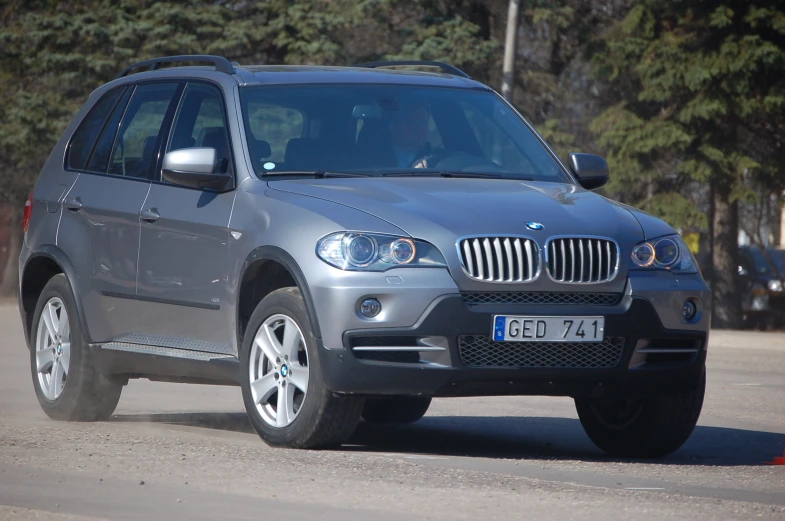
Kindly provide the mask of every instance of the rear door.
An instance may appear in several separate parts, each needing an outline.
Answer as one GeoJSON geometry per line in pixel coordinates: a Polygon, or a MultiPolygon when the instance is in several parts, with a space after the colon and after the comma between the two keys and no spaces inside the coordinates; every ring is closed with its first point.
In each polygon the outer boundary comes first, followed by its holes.
{"type": "MultiPolygon", "coordinates": [[[[230,185],[227,191],[220,192],[190,188],[170,184],[161,178],[159,162],[156,181],[152,186],[142,211],[141,237],[139,263],[138,298],[148,303],[137,315],[138,327],[145,333],[149,343],[166,347],[232,354],[230,291],[228,285],[228,258],[229,222],[235,195],[230,185]]],[[[232,173],[233,165],[224,100],[220,89],[210,83],[188,82],[174,120],[170,139],[165,151],[194,147],[211,147],[216,149],[217,164],[222,171],[232,173]]]]}
{"type": "Polygon", "coordinates": [[[66,197],[58,237],[58,245],[69,257],[75,269],[88,325],[93,341],[104,342],[121,339],[133,332],[132,321],[135,306],[138,251],[140,232],[139,213],[148,194],[157,158],[155,145],[163,139],[162,127],[172,102],[181,85],[176,82],[130,86],[119,90],[102,124],[91,122],[89,115],[76,132],[69,146],[67,166],[81,173],[66,197]],[[80,142],[81,127],[96,135],[91,141],[95,143],[87,153],[80,142]]]}

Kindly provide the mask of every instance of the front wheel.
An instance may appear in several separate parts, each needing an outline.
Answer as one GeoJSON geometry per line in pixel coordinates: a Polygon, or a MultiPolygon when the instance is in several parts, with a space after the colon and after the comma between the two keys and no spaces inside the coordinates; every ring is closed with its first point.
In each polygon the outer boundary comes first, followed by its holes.
{"type": "Polygon", "coordinates": [[[340,445],[353,433],[359,420],[363,405],[363,399],[335,396],[324,386],[317,342],[312,330],[305,305],[299,289],[291,287],[277,290],[271,293],[260,302],[251,317],[243,341],[241,350],[242,374],[241,384],[244,403],[252,425],[262,439],[270,445],[293,448],[316,449],[327,448],[340,445]]]}
{"type": "Polygon", "coordinates": [[[696,388],[686,392],[648,396],[641,398],[629,398],[575,399],[576,407],[580,421],[590,439],[602,450],[612,456],[640,458],[659,458],[674,452],[684,444],[691,434],[698,420],[702,407],[705,391],[705,368],[696,388]]]}

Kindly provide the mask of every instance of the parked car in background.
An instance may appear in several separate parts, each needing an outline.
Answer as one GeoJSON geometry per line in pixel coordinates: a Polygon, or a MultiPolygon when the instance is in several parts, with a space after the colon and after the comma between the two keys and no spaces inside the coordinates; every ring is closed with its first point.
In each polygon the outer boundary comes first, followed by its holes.
{"type": "Polygon", "coordinates": [[[762,329],[778,329],[785,326],[785,291],[783,291],[783,271],[785,271],[785,250],[750,245],[741,247],[739,251],[739,273],[742,290],[742,308],[744,315],[744,322],[746,327],[762,329]]]}

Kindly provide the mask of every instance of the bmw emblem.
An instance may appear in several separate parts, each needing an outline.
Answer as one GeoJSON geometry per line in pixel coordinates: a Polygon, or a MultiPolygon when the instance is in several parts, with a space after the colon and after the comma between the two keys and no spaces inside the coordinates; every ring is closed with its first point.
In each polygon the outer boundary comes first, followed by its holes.
{"type": "Polygon", "coordinates": [[[531,230],[536,231],[542,230],[544,227],[544,225],[540,223],[536,222],[527,222],[525,225],[527,229],[531,230]]]}
{"type": "Polygon", "coordinates": [[[288,374],[288,367],[287,365],[283,365],[281,368],[280,373],[282,377],[286,377],[288,374]]]}

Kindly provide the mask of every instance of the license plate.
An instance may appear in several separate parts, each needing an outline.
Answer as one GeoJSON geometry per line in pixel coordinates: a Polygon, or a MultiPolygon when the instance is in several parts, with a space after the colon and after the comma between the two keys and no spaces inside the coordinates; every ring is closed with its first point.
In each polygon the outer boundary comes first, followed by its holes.
{"type": "Polygon", "coordinates": [[[496,315],[494,319],[494,328],[491,339],[495,341],[530,342],[601,342],[604,337],[604,317],[541,317],[496,315]]]}

